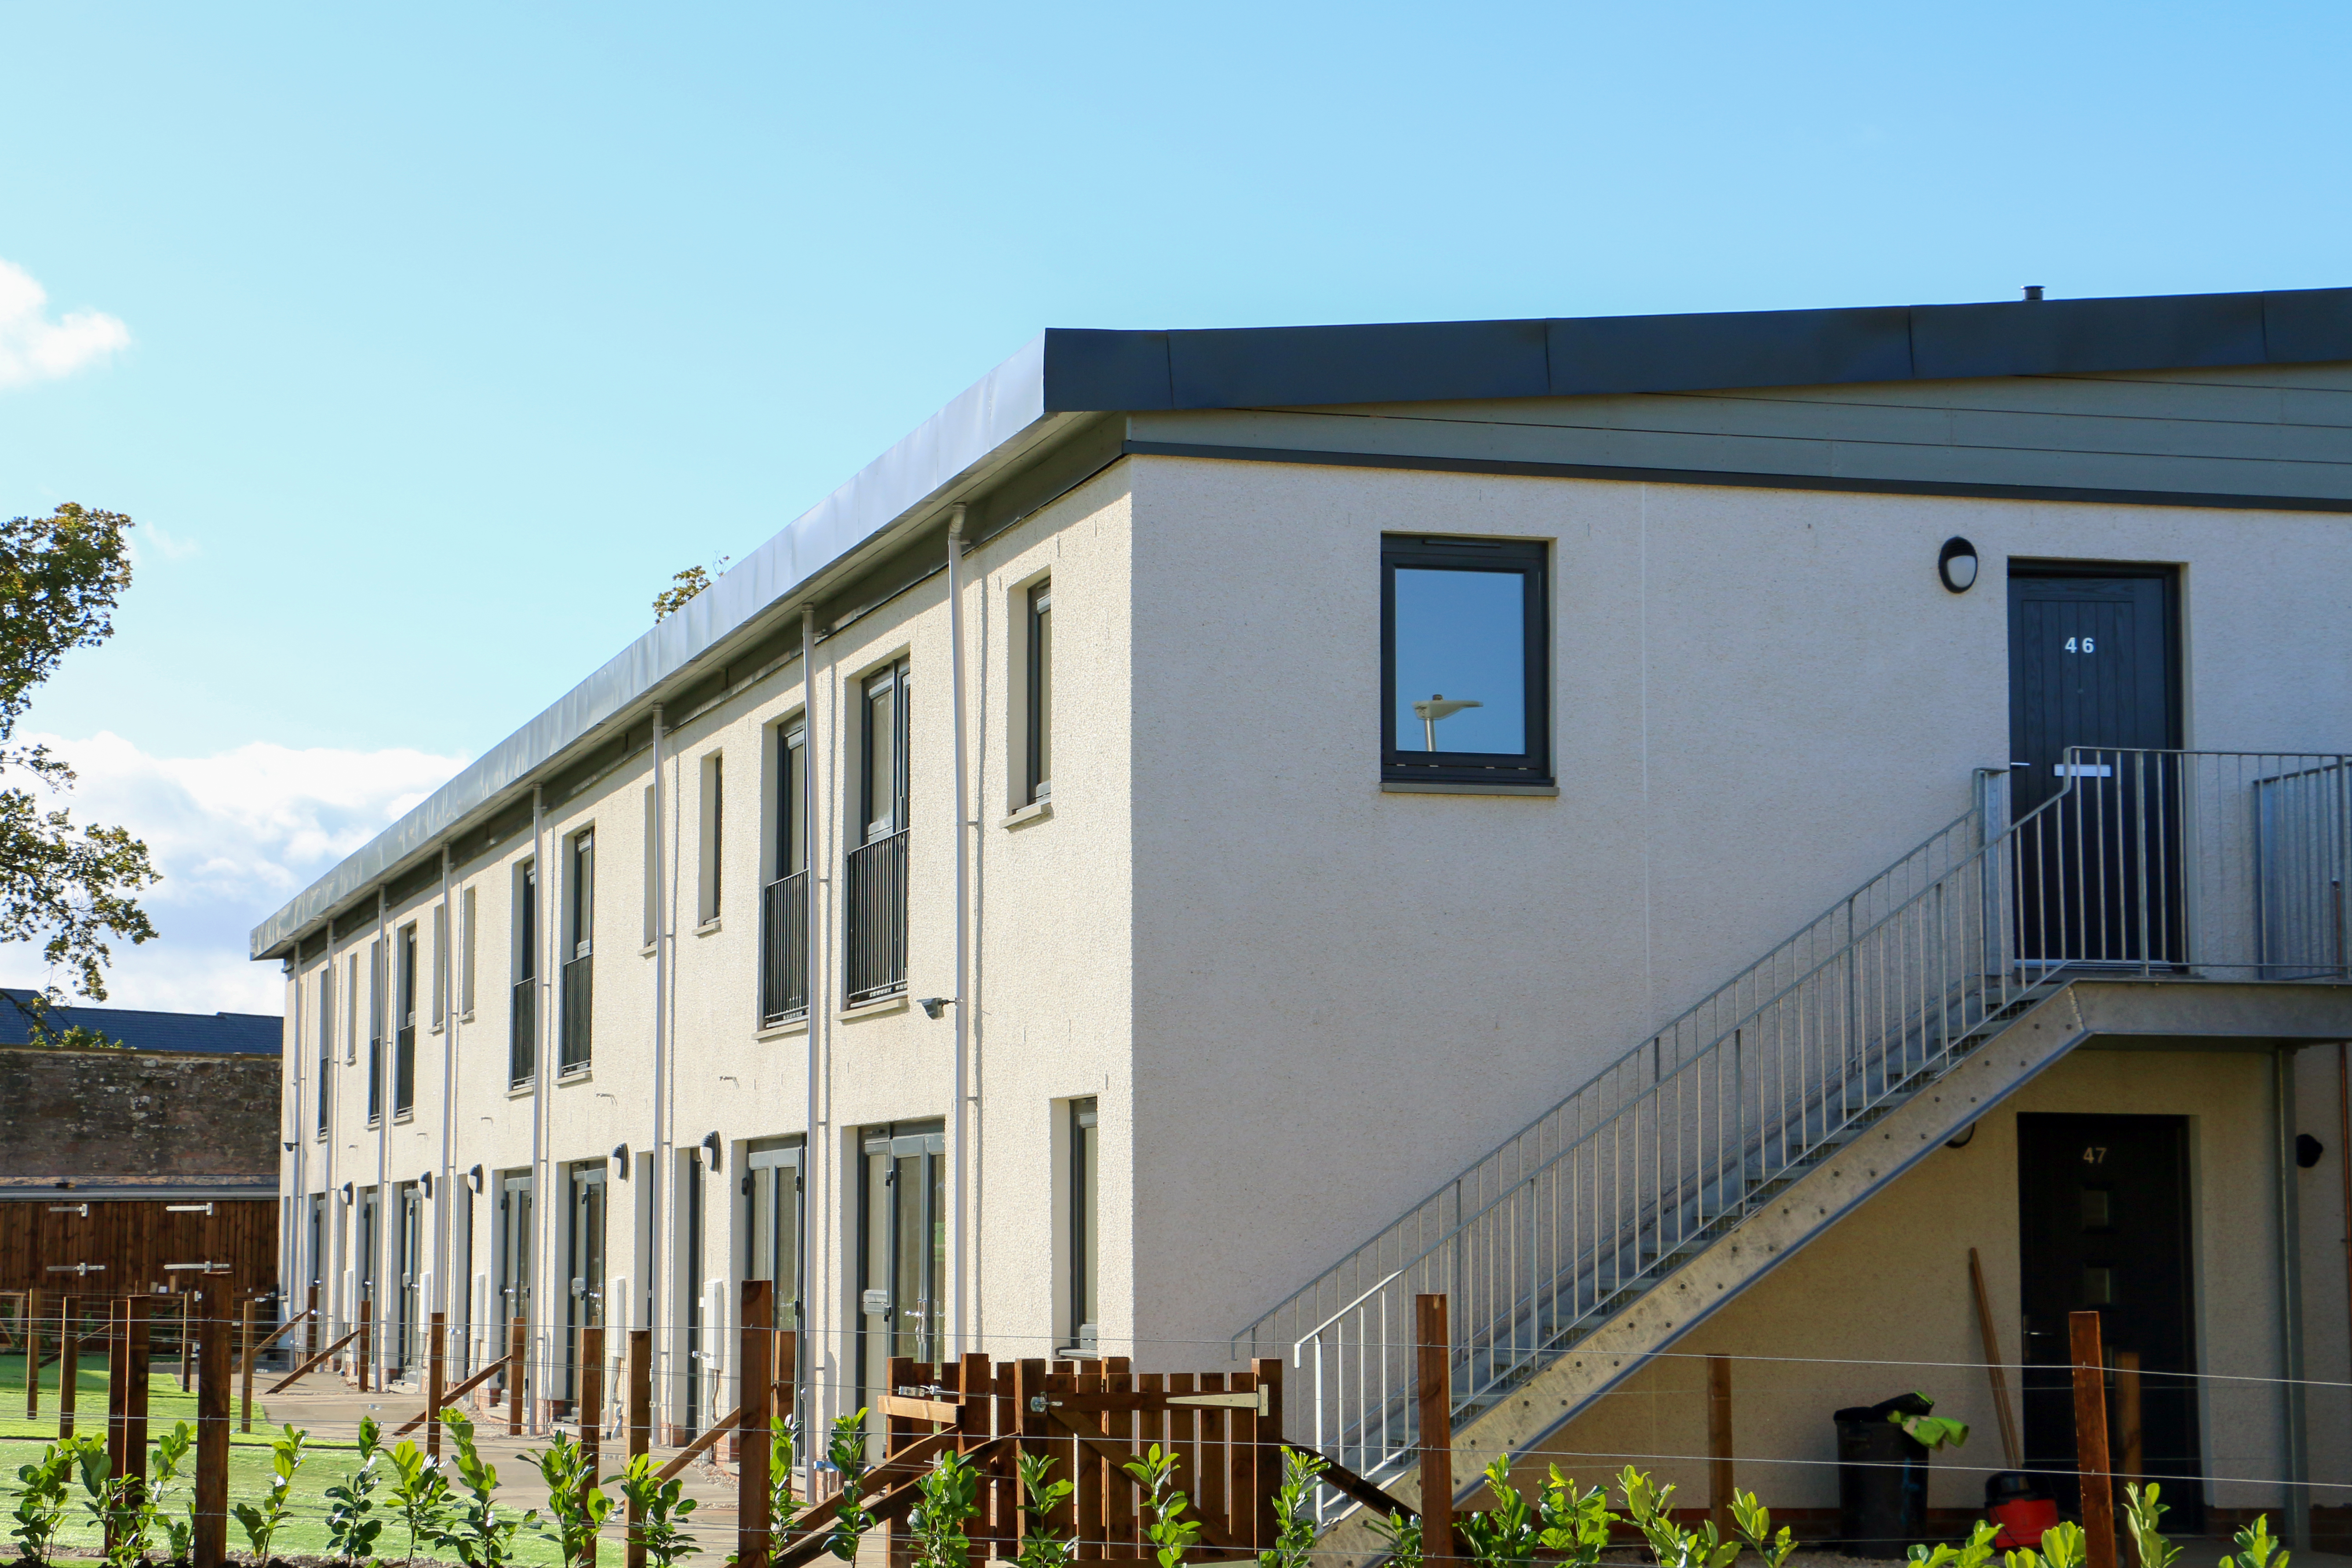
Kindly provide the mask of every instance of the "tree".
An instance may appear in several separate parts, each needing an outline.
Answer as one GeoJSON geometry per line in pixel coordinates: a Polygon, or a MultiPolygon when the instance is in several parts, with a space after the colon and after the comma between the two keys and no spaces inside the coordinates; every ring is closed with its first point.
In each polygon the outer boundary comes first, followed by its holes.
{"type": "MultiPolygon", "coordinates": [[[[75,990],[97,1001],[106,997],[102,971],[111,956],[110,939],[142,943],[157,934],[134,895],[161,879],[145,846],[121,827],[74,824],[66,810],[43,808],[27,784],[54,794],[71,788],[73,770],[42,746],[16,744],[13,732],[37,689],[69,649],[97,646],[112,633],[111,612],[131,577],[126,516],[66,502],[47,517],[16,517],[0,528],[0,773],[26,776],[0,789],[0,942],[43,941],[46,962],[68,970],[75,990]]],[[[46,995],[30,1011],[46,1013],[46,995]]]]}
{"type": "Polygon", "coordinates": [[[732,557],[721,555],[718,558],[713,567],[708,569],[698,563],[674,574],[671,586],[657,595],[652,605],[656,623],[664,620],[709,586],[714,572],[722,572],[732,557]]]}

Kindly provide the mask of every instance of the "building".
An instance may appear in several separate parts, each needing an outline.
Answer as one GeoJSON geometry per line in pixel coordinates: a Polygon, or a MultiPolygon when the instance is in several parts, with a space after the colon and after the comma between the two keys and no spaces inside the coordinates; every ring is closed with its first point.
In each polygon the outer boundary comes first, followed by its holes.
{"type": "MultiPolygon", "coordinates": [[[[2352,713],[2352,290],[1719,315],[1041,336],[254,931],[253,955],[286,965],[292,1275],[318,1281],[341,1318],[380,1301],[395,1364],[437,1308],[480,1356],[525,1317],[543,1407],[562,1403],[583,1322],[652,1327],[667,1423],[688,1431],[728,1406],[726,1328],[740,1279],[768,1276],[793,1304],[821,1415],[871,1401],[890,1355],[1131,1353],[1139,1369],[1217,1370],[1236,1355],[1294,1354],[1291,1435],[1408,1491],[1411,1426],[1398,1395],[1413,1292],[1451,1297],[1462,1445],[1556,1456],[1588,1476],[1629,1455],[1702,1490],[1704,1354],[1795,1358],[1739,1363],[1742,1476],[1782,1509],[1830,1505],[1830,1413],[1926,1377],[1985,1446],[1937,1467],[1937,1506],[1971,1507],[1998,1446],[1969,1280],[1973,1248],[2003,1351],[2048,1363],[2065,1311],[2094,1303],[2142,1371],[2143,1451],[2188,1520],[2345,1502],[2352,1418],[2347,1381],[2337,1041],[2352,1034],[2338,923],[2352,713]]],[[[2072,1416],[2039,1373],[2019,1391],[2026,1461],[2063,1471],[2072,1416]]]]}
{"type": "Polygon", "coordinates": [[[0,1291],[39,1290],[51,1299],[182,1291],[221,1279],[233,1300],[274,1290],[282,1246],[278,1184],[283,1140],[278,1107],[282,1019],[262,1015],[199,1015],[79,1005],[56,1008],[50,1027],[84,1024],[121,1045],[110,1049],[66,1049],[30,1046],[26,992],[0,993],[0,1291]]]}

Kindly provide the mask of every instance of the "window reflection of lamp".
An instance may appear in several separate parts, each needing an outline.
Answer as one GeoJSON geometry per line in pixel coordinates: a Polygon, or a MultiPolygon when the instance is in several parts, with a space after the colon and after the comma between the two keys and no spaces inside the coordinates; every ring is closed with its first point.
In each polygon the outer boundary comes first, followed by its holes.
{"type": "Polygon", "coordinates": [[[1433,732],[1435,722],[1467,709],[1483,707],[1483,703],[1477,700],[1444,699],[1441,693],[1433,693],[1430,700],[1414,701],[1412,706],[1416,717],[1421,719],[1424,726],[1425,750],[1433,752],[1436,750],[1433,732]]]}

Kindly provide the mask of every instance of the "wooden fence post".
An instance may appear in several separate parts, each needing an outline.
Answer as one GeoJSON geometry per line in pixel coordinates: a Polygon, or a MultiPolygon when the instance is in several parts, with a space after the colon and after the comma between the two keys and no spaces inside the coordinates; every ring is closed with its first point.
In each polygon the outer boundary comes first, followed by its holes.
{"type": "Polygon", "coordinates": [[[183,1394],[192,1391],[192,1374],[194,1369],[194,1346],[192,1336],[193,1313],[196,1292],[184,1289],[180,1292],[180,1320],[179,1330],[180,1368],[179,1376],[183,1394]]]}
{"type": "Polygon", "coordinates": [[[61,1299],[59,1309],[59,1434],[61,1440],[74,1436],[80,1325],[76,1321],[76,1298],[67,1295],[61,1299]]]}
{"type": "MultiPolygon", "coordinates": [[[[583,1500],[598,1487],[600,1479],[604,1329],[599,1325],[583,1327],[580,1333],[578,1439],[583,1451],[584,1467],[581,1485],[583,1500]]],[[[585,1547],[583,1563],[589,1568],[596,1563],[597,1541],[592,1534],[585,1547]]]]}
{"type": "Polygon", "coordinates": [[[320,1286],[314,1282],[307,1288],[307,1324],[304,1333],[304,1350],[300,1359],[307,1360],[316,1355],[320,1347],[322,1326],[319,1312],[320,1286]]]}
{"type": "Polygon", "coordinates": [[[518,1314],[510,1320],[506,1379],[509,1406],[509,1436],[515,1436],[522,1434],[524,1390],[524,1373],[528,1334],[527,1319],[518,1314]]]}
{"type": "Polygon", "coordinates": [[[2074,1362],[2072,1380],[2082,1521],[2085,1531],[2086,1568],[2117,1568],[2107,1435],[2104,1362],[2100,1315],[2094,1310],[2070,1313],[2070,1338],[2074,1362]]]}
{"type": "Polygon", "coordinates": [[[131,1296],[125,1299],[125,1377],[121,1474],[132,1479],[131,1496],[135,1500],[143,1499],[147,1471],[147,1437],[150,1373],[150,1300],[145,1296],[131,1296]]]}
{"type": "Polygon", "coordinates": [[[42,1361],[40,1331],[41,1321],[41,1291],[37,1288],[26,1290],[23,1318],[26,1337],[26,1419],[37,1420],[39,1414],[40,1369],[42,1361]]]}
{"type": "MultiPolygon", "coordinates": [[[[626,1433],[627,1454],[633,1459],[649,1454],[651,1435],[651,1330],[636,1329],[627,1331],[626,1433]]],[[[641,1538],[642,1510],[633,1500],[627,1507],[625,1536],[625,1568],[645,1568],[646,1552],[641,1538]]]]}
{"type": "Polygon", "coordinates": [[[436,1460],[439,1458],[441,1447],[441,1414],[446,1386],[446,1312],[435,1311],[430,1316],[428,1347],[425,1453],[436,1460]]]}
{"type": "Polygon", "coordinates": [[[110,1478],[120,1478],[129,1473],[125,1467],[123,1439],[128,1422],[130,1297],[110,1300],[107,1338],[108,1363],[108,1403],[107,1438],[110,1478]]]}
{"type": "Polygon", "coordinates": [[[1732,1500],[1736,1486],[1733,1455],[1731,1362],[1727,1356],[1716,1355],[1708,1357],[1709,1517],[1722,1538],[1730,1539],[1734,1529],[1732,1500]]]}
{"type": "Polygon", "coordinates": [[[1431,1559],[1458,1556],[1453,1531],[1454,1479],[1452,1456],[1450,1351],[1447,1298],[1440,1293],[1415,1296],[1416,1396],[1421,1447],[1420,1471],[1423,1553],[1431,1559]]]}
{"type": "Polygon", "coordinates": [[[250,1298],[244,1302],[240,1317],[240,1337],[239,1341],[241,1387],[240,1431],[249,1435],[252,1429],[256,1352],[255,1322],[256,1304],[250,1298]]]}
{"type": "Polygon", "coordinates": [[[739,1513],[737,1568],[766,1568],[770,1549],[770,1511],[771,1408],[774,1359],[773,1332],[773,1282],[766,1279],[742,1280],[739,1360],[739,1513]]]}
{"type": "MultiPolygon", "coordinates": [[[[192,1552],[192,1568],[223,1568],[227,1553],[227,1477],[230,1412],[230,1321],[224,1291],[207,1289],[200,1323],[201,1338],[192,1552]]],[[[249,1325],[251,1308],[247,1302],[244,1319],[249,1325]]]]}

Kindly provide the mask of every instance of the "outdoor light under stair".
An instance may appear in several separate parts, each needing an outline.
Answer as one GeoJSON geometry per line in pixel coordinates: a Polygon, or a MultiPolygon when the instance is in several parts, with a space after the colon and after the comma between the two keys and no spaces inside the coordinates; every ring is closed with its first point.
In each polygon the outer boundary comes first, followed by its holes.
{"type": "Polygon", "coordinates": [[[1440,693],[1433,693],[1430,700],[1412,702],[1413,712],[1424,723],[1425,750],[1434,752],[1437,749],[1434,744],[1433,729],[1436,721],[1452,716],[1465,710],[1483,707],[1482,701],[1468,700],[1447,700],[1440,693]]]}

